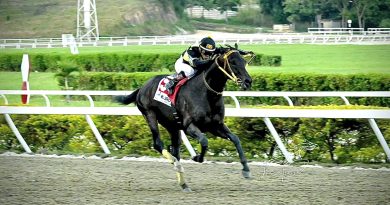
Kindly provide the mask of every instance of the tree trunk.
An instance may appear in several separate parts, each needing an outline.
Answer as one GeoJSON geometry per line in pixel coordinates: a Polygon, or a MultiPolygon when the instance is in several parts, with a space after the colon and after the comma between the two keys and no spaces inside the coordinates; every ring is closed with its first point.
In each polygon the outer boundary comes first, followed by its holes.
{"type": "Polygon", "coordinates": [[[331,135],[327,138],[327,142],[329,149],[329,153],[332,161],[335,162],[334,152],[333,152],[335,149],[334,144],[334,140],[332,135],[331,135]]]}
{"type": "Polygon", "coordinates": [[[317,14],[316,16],[316,20],[317,28],[322,28],[321,23],[322,15],[321,14],[317,14]]]}
{"type": "Polygon", "coordinates": [[[341,23],[341,27],[343,28],[347,27],[345,25],[345,15],[344,14],[340,15],[342,16],[341,23]]]}
{"type": "Polygon", "coordinates": [[[337,8],[341,15],[341,27],[343,28],[347,27],[346,24],[346,14],[348,10],[348,1],[342,0],[344,1],[336,1],[335,3],[337,8]]]}
{"type": "MultiPolygon", "coordinates": [[[[65,82],[65,90],[67,91],[69,89],[68,82],[68,77],[66,77],[64,78],[65,82]]],[[[66,95],[66,103],[69,103],[70,101],[70,96],[68,95],[66,95]]]]}
{"type": "Polygon", "coordinates": [[[363,28],[363,24],[362,19],[360,15],[358,15],[358,20],[359,28],[363,28]]]}
{"type": "Polygon", "coordinates": [[[368,6],[362,3],[359,4],[358,2],[356,5],[356,12],[358,20],[359,26],[359,28],[364,28],[363,20],[365,11],[367,7],[368,6]]]}

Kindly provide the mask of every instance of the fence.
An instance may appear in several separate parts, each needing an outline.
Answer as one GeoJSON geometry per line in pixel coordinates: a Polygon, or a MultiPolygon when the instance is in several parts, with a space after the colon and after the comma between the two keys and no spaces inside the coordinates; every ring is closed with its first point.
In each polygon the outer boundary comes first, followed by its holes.
{"type": "Polygon", "coordinates": [[[390,28],[368,28],[366,34],[377,35],[390,35],[390,28]]]}
{"type": "Polygon", "coordinates": [[[314,35],[370,35],[368,36],[375,35],[390,35],[390,28],[367,28],[367,32],[366,30],[365,32],[363,28],[308,28],[308,33],[314,35]]]}
{"type": "Polygon", "coordinates": [[[327,35],[346,35],[344,34],[353,35],[364,35],[365,33],[364,28],[308,28],[308,33],[312,34],[327,35]]]}
{"type": "MultiPolygon", "coordinates": [[[[384,32],[378,33],[380,31],[370,31],[366,34],[352,35],[343,35],[335,33],[330,34],[300,34],[296,33],[278,34],[264,34],[260,33],[256,34],[230,34],[232,35],[226,34],[214,37],[217,44],[232,44],[236,43],[243,44],[344,44],[390,44],[390,34],[384,32]]],[[[77,47],[83,47],[117,46],[146,45],[191,45],[197,43],[202,37],[195,35],[178,35],[176,36],[137,36],[115,37],[99,37],[99,40],[92,39],[89,41],[77,41],[77,47]]],[[[0,48],[15,48],[19,49],[26,48],[55,48],[68,47],[69,45],[63,43],[61,38],[38,38],[36,39],[0,39],[0,48]]]]}
{"type": "MultiPolygon", "coordinates": [[[[95,107],[94,102],[91,96],[103,96],[128,95],[132,91],[26,91],[0,90],[0,96],[3,96],[5,106],[0,106],[0,113],[5,115],[6,120],[26,152],[32,152],[10,117],[10,114],[72,114],[85,115],[88,123],[105,153],[110,154],[109,150],[98,130],[89,115],[142,115],[136,107],[95,107]],[[86,96],[90,103],[90,107],[50,107],[50,103],[48,95],[77,95],[86,96]],[[45,99],[46,107],[30,107],[8,106],[8,100],[6,95],[23,95],[40,95],[45,99]]],[[[236,92],[227,92],[222,93],[226,97],[231,97],[235,104],[235,108],[226,108],[226,116],[235,117],[257,117],[262,118],[274,139],[288,162],[293,162],[293,155],[288,152],[269,118],[275,117],[282,118],[355,118],[368,119],[370,125],[378,139],[388,158],[390,161],[390,150],[386,141],[376,123],[374,119],[390,119],[390,109],[375,109],[335,110],[313,109],[308,110],[302,109],[263,109],[241,108],[237,97],[283,97],[292,108],[294,105],[290,97],[338,97],[342,98],[345,104],[349,105],[348,97],[390,97],[390,91],[351,92],[236,92]]],[[[194,156],[195,152],[183,132],[181,132],[183,141],[192,156],[194,156]]]]}

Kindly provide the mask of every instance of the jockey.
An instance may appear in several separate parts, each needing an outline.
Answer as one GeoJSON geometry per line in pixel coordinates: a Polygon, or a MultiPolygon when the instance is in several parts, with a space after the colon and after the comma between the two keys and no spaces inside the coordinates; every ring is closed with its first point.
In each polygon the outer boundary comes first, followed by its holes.
{"type": "Polygon", "coordinates": [[[205,69],[205,67],[210,65],[210,64],[214,59],[217,53],[218,53],[215,42],[211,37],[206,37],[200,40],[199,45],[195,45],[191,46],[183,52],[175,64],[175,69],[176,73],[167,77],[171,80],[165,85],[169,93],[172,95],[175,84],[185,77],[191,77],[199,70],[205,69]]]}

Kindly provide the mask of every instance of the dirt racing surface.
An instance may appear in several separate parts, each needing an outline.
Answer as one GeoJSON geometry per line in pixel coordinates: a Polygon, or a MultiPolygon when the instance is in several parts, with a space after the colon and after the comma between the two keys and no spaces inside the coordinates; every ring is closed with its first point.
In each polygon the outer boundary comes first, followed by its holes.
{"type": "Polygon", "coordinates": [[[301,166],[277,166],[269,164],[249,163],[253,176],[249,181],[241,176],[241,165],[237,163],[206,163],[202,164],[183,161],[187,180],[190,187],[193,191],[189,193],[183,193],[177,184],[175,172],[172,165],[162,160],[146,161],[123,159],[72,158],[60,157],[13,155],[1,154],[0,159],[0,204],[136,204],[299,204],[390,204],[390,169],[375,169],[329,168],[301,166]]]}

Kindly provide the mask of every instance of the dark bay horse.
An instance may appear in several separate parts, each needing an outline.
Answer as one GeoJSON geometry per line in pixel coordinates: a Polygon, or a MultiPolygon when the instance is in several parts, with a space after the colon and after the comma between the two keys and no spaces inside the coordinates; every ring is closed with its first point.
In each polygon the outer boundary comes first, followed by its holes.
{"type": "Polygon", "coordinates": [[[180,130],[184,130],[185,133],[198,140],[201,145],[201,150],[199,155],[193,157],[193,161],[203,162],[206,151],[208,147],[208,141],[206,137],[203,133],[208,132],[214,135],[233,142],[239,155],[241,163],[243,167],[242,173],[245,178],[250,178],[250,171],[239,138],[231,132],[224,123],[224,113],[225,111],[222,93],[227,82],[230,79],[239,84],[244,91],[251,87],[252,80],[246,69],[246,62],[242,55],[246,54],[253,55],[233,47],[221,48],[221,53],[209,67],[199,74],[190,79],[186,84],[181,87],[176,100],[175,109],[153,99],[159,83],[165,76],[157,76],[148,81],[144,86],[136,90],[128,96],[119,96],[115,99],[122,104],[129,104],[135,102],[148,124],[152,133],[154,148],[159,152],[173,164],[177,173],[179,185],[182,187],[183,191],[191,191],[184,179],[184,170],[179,162],[180,158],[180,130]],[[165,149],[159,135],[158,122],[167,129],[171,137],[172,148],[169,152],[165,149]]]}

